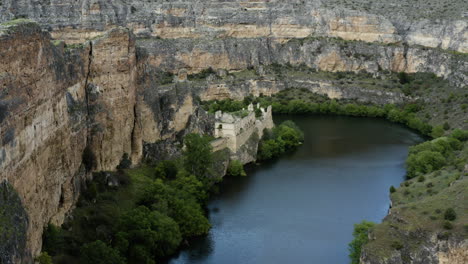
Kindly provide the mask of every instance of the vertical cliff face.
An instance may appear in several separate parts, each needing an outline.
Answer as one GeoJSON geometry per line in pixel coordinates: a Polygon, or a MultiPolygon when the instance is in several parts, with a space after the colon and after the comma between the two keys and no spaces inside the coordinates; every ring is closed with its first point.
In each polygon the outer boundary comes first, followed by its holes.
{"type": "MultiPolygon", "coordinates": [[[[49,36],[33,23],[26,22],[1,27],[0,40],[0,56],[2,63],[0,67],[1,146],[0,155],[0,180],[9,182],[21,199],[29,218],[27,242],[25,256],[26,261],[40,250],[42,229],[49,221],[59,225],[78,197],[83,180],[87,178],[88,174],[82,161],[83,153],[86,146],[90,148],[95,157],[92,169],[99,170],[113,170],[124,153],[140,153],[134,139],[136,89],[136,59],[135,46],[131,34],[125,29],[114,29],[100,39],[95,40],[76,50],[65,50],[62,45],[54,46],[49,36]]],[[[133,157],[138,160],[139,154],[133,157]]]]}
{"type": "MultiPolygon", "coordinates": [[[[312,35],[338,37],[348,40],[359,40],[370,42],[392,43],[403,41],[410,44],[456,50],[462,52],[468,52],[467,29],[467,22],[461,7],[450,15],[450,19],[444,18],[444,9],[437,10],[439,3],[421,5],[413,12],[408,12],[409,7],[396,0],[367,2],[360,0],[350,2],[334,0],[334,5],[330,5],[331,1],[311,0],[294,0],[290,1],[270,0],[247,1],[243,0],[229,1],[218,0],[212,1],[186,1],[172,0],[168,1],[78,0],[49,1],[48,3],[39,3],[34,0],[3,0],[0,10],[0,22],[20,17],[29,17],[39,22],[46,28],[52,30],[54,37],[77,43],[102,32],[110,26],[124,26],[133,30],[136,35],[176,39],[183,38],[271,38],[278,42],[293,38],[302,38],[312,35]],[[419,13],[421,17],[432,12],[433,19],[421,19],[412,13],[419,13]]],[[[452,1],[445,0],[441,1],[448,7],[452,1]]]]}
{"type": "Polygon", "coordinates": [[[40,251],[43,227],[48,223],[61,224],[76,201],[85,180],[91,177],[90,171],[114,170],[125,153],[129,154],[135,163],[139,162],[143,154],[143,145],[152,144],[163,139],[175,140],[179,134],[190,131],[209,132],[212,128],[209,117],[199,110],[193,94],[188,87],[174,87],[160,90],[151,77],[152,67],[143,61],[137,63],[137,54],[133,34],[126,29],[116,28],[95,39],[72,49],[65,47],[61,42],[52,42],[48,33],[44,33],[37,24],[26,21],[17,21],[0,26],[0,117],[0,182],[6,181],[17,194],[25,210],[28,219],[24,252],[17,251],[12,258],[30,263],[32,257],[40,251]]]}
{"type": "Polygon", "coordinates": [[[87,106],[89,113],[88,139],[90,148],[95,157],[95,163],[93,169],[100,171],[111,170],[115,169],[124,153],[132,154],[137,151],[132,143],[136,116],[135,109],[137,89],[136,82],[137,74],[135,46],[133,36],[126,30],[119,27],[110,31],[103,36],[89,43],[89,67],[85,85],[87,106]]]}
{"type": "Polygon", "coordinates": [[[67,89],[84,86],[86,58],[76,53],[65,53],[51,44],[49,36],[43,33],[37,25],[28,22],[0,28],[0,74],[0,105],[2,109],[0,132],[1,138],[0,181],[8,181],[20,197],[29,217],[27,248],[33,250],[28,253],[40,251],[42,228],[49,220],[58,223],[62,221],[66,212],[72,207],[78,195],[80,182],[84,175],[81,169],[81,154],[86,142],[85,121],[78,117],[72,124],[66,95],[67,89]]]}

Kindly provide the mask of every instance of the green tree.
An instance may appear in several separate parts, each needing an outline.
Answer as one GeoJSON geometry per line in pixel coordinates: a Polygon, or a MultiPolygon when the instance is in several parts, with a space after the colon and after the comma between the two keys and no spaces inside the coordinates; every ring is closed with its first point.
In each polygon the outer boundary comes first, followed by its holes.
{"type": "Polygon", "coordinates": [[[455,129],[450,136],[458,140],[463,141],[467,141],[468,139],[468,130],[455,129]]]}
{"type": "Polygon", "coordinates": [[[155,176],[156,178],[165,179],[175,179],[178,172],[178,167],[175,161],[165,160],[167,161],[161,161],[156,167],[155,172],[155,176]]]}
{"type": "Polygon", "coordinates": [[[353,264],[357,264],[361,263],[359,261],[361,253],[362,247],[364,245],[368,242],[368,234],[370,229],[374,226],[375,226],[375,223],[367,221],[362,221],[361,223],[357,224],[354,225],[353,240],[349,245],[349,252],[350,252],[349,256],[351,259],[351,263],[353,264]]]}
{"type": "Polygon", "coordinates": [[[180,231],[184,237],[199,236],[207,233],[210,228],[210,224],[208,220],[205,216],[203,211],[200,205],[193,199],[175,199],[170,203],[172,203],[170,216],[176,221],[180,228],[180,231]]]}
{"type": "Polygon", "coordinates": [[[132,163],[129,157],[128,153],[124,153],[124,154],[118,166],[117,167],[118,170],[127,169],[131,167],[132,163]]]}
{"type": "Polygon", "coordinates": [[[432,151],[425,150],[416,154],[410,155],[407,160],[406,163],[409,178],[413,178],[419,174],[423,174],[431,172],[440,168],[445,165],[446,161],[445,157],[441,153],[432,151]]]}
{"type": "Polygon", "coordinates": [[[81,251],[81,262],[85,264],[125,264],[126,262],[124,258],[120,256],[119,252],[111,247],[110,247],[103,242],[99,240],[89,243],[82,246],[81,251]]]}
{"type": "Polygon", "coordinates": [[[449,208],[445,211],[444,216],[444,218],[445,220],[454,221],[457,217],[455,210],[453,208],[449,208]]]}
{"type": "Polygon", "coordinates": [[[450,129],[450,126],[448,122],[444,122],[443,127],[443,129],[447,131],[448,130],[450,129]]]}
{"type": "Polygon", "coordinates": [[[39,263],[40,264],[50,264],[54,263],[52,261],[51,255],[50,257],[47,252],[42,252],[39,256],[35,258],[35,261],[39,263]]]}
{"type": "Polygon", "coordinates": [[[169,184],[173,189],[178,191],[179,195],[189,198],[195,198],[201,202],[205,201],[208,197],[206,187],[201,181],[197,179],[197,177],[188,173],[182,170],[177,176],[178,177],[169,184]]]}
{"type": "Polygon", "coordinates": [[[145,256],[147,255],[153,258],[166,256],[174,253],[178,247],[182,239],[181,233],[177,224],[173,219],[157,211],[152,211],[144,206],[140,206],[124,214],[119,221],[119,229],[122,233],[119,234],[119,249],[125,249],[127,244],[128,250],[127,254],[133,259],[139,256],[135,256],[131,253],[136,251],[145,252],[145,256]]]}
{"type": "Polygon", "coordinates": [[[210,140],[206,137],[196,134],[190,134],[185,137],[184,144],[185,142],[184,161],[184,166],[188,172],[197,176],[198,177],[202,177],[207,176],[208,172],[211,167],[212,163],[212,148],[210,144],[210,140]]]}
{"type": "Polygon", "coordinates": [[[46,229],[43,234],[43,250],[54,256],[56,255],[65,248],[65,241],[63,231],[58,227],[54,225],[49,223],[46,229]]]}
{"type": "Polygon", "coordinates": [[[433,138],[437,138],[443,136],[444,134],[444,130],[443,126],[438,125],[440,126],[435,126],[432,131],[431,135],[433,138]]]}
{"type": "Polygon", "coordinates": [[[232,160],[229,164],[227,171],[227,174],[231,176],[246,176],[246,173],[245,173],[243,164],[240,161],[236,160],[232,160]]]}

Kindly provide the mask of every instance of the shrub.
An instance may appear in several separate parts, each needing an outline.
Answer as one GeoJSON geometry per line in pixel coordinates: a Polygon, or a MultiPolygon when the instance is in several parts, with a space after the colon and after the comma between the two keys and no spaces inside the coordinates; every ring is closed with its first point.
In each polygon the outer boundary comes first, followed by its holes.
{"type": "Polygon", "coordinates": [[[42,252],[39,256],[35,258],[35,261],[39,264],[50,264],[54,263],[52,261],[51,255],[50,257],[47,252],[42,252]]]}
{"type": "Polygon", "coordinates": [[[176,163],[173,161],[166,160],[159,163],[156,167],[155,172],[155,176],[156,178],[165,179],[175,179],[177,175],[178,171],[178,167],[176,163]]]}
{"type": "Polygon", "coordinates": [[[121,257],[118,251],[110,247],[103,242],[99,240],[83,245],[81,249],[81,259],[82,263],[87,264],[124,264],[126,263],[125,259],[121,257]]]}
{"type": "Polygon", "coordinates": [[[412,178],[420,174],[423,174],[431,172],[441,168],[441,167],[445,165],[446,161],[444,157],[441,153],[433,151],[425,150],[415,154],[411,154],[408,158],[406,162],[408,173],[408,178],[412,178]]]}
{"type": "Polygon", "coordinates": [[[287,151],[295,148],[300,145],[304,138],[302,131],[291,121],[285,121],[280,125],[276,127],[271,130],[265,130],[264,137],[260,143],[257,158],[260,160],[265,160],[273,158],[278,156],[287,151]]]}
{"type": "Polygon", "coordinates": [[[210,144],[210,138],[206,137],[196,134],[189,134],[184,138],[184,143],[186,148],[184,152],[184,166],[187,171],[195,176],[203,178],[203,177],[207,176],[208,171],[212,164],[212,148],[210,144]]]}
{"type": "Polygon", "coordinates": [[[141,206],[129,211],[120,218],[119,223],[119,229],[121,232],[118,237],[119,239],[118,243],[120,249],[125,249],[127,244],[128,250],[127,255],[129,255],[132,260],[137,261],[142,256],[149,256],[153,259],[157,257],[163,257],[174,253],[182,240],[181,233],[177,224],[173,219],[159,212],[149,210],[147,207],[141,206]],[[139,251],[141,256],[135,256],[131,252],[139,251]]]}
{"type": "Polygon", "coordinates": [[[447,131],[448,130],[450,129],[450,124],[449,126],[448,122],[444,122],[443,127],[443,129],[447,131]]]}
{"type": "Polygon", "coordinates": [[[431,135],[433,138],[437,138],[443,136],[444,134],[444,130],[443,126],[435,126],[432,131],[431,135]]]}
{"type": "Polygon", "coordinates": [[[422,175],[418,177],[418,182],[424,182],[425,181],[425,177],[422,175]]]}
{"type": "Polygon", "coordinates": [[[234,160],[230,162],[227,170],[227,174],[231,176],[246,176],[243,165],[240,161],[236,160],[234,160]]]}
{"type": "Polygon", "coordinates": [[[129,156],[128,153],[124,153],[122,158],[118,166],[117,167],[118,170],[127,169],[131,167],[132,163],[130,159],[129,160],[129,156]]]}
{"type": "Polygon", "coordinates": [[[445,229],[449,230],[453,229],[453,226],[451,222],[449,221],[444,221],[443,226],[445,229]]]}
{"type": "Polygon", "coordinates": [[[454,221],[457,217],[455,210],[453,208],[450,208],[446,209],[446,210],[444,214],[444,218],[445,220],[454,221]]]}
{"type": "Polygon", "coordinates": [[[452,132],[451,137],[456,139],[460,141],[467,141],[468,139],[468,130],[466,130],[456,129],[452,132]]]}
{"type": "Polygon", "coordinates": [[[391,243],[391,247],[396,250],[400,250],[403,249],[404,246],[403,245],[400,241],[394,241],[391,243]]]}
{"type": "Polygon", "coordinates": [[[392,193],[396,192],[396,188],[393,186],[391,186],[390,189],[390,193],[392,193]]]}
{"type": "Polygon", "coordinates": [[[52,224],[48,224],[48,225],[43,234],[43,250],[49,253],[53,256],[58,254],[57,253],[64,249],[66,245],[63,232],[60,228],[52,224]]]}
{"type": "Polygon", "coordinates": [[[366,221],[362,221],[361,223],[357,224],[354,225],[353,237],[354,237],[353,241],[349,244],[348,248],[350,253],[349,256],[351,259],[351,263],[353,264],[357,264],[361,263],[359,262],[361,254],[362,246],[364,246],[368,241],[368,234],[370,229],[374,226],[375,226],[375,223],[366,221]]]}
{"type": "Polygon", "coordinates": [[[399,72],[398,74],[399,82],[402,84],[406,84],[410,82],[411,82],[411,78],[410,77],[407,73],[403,72],[399,72]]]}

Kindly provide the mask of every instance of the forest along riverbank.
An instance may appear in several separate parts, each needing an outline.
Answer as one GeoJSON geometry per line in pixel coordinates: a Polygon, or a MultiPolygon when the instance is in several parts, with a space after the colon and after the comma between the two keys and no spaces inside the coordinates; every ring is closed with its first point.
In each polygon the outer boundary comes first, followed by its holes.
{"type": "Polygon", "coordinates": [[[213,198],[208,207],[212,228],[208,236],[195,241],[177,257],[171,260],[170,264],[189,263],[277,263],[288,262],[333,263],[340,264],[349,262],[347,246],[352,239],[353,224],[366,220],[378,222],[387,214],[390,202],[388,189],[391,185],[397,186],[404,180],[405,172],[404,163],[407,156],[409,146],[422,142],[423,138],[403,126],[379,119],[326,116],[277,116],[274,123],[278,124],[285,120],[292,120],[301,128],[305,135],[305,143],[294,152],[286,155],[277,160],[248,168],[247,177],[225,179],[221,186],[220,195],[213,198]]]}

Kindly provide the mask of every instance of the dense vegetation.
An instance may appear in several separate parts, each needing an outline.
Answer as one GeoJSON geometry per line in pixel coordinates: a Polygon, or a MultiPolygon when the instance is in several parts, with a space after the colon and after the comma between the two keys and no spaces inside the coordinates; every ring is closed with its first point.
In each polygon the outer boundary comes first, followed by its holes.
{"type": "Polygon", "coordinates": [[[258,160],[266,160],[277,157],[286,152],[292,150],[301,144],[304,140],[304,136],[301,130],[291,121],[286,121],[281,124],[277,126],[270,130],[266,130],[264,135],[260,143],[258,153],[258,160]]]}
{"type": "Polygon", "coordinates": [[[350,252],[349,256],[351,260],[351,264],[358,264],[360,263],[360,259],[362,246],[368,242],[368,234],[370,229],[374,226],[375,226],[375,223],[366,221],[362,221],[361,223],[357,224],[354,225],[353,237],[354,237],[353,241],[349,244],[349,252],[350,252]]]}
{"type": "Polygon", "coordinates": [[[177,160],[160,162],[156,167],[146,166],[136,169],[128,169],[128,158],[124,157],[117,173],[95,173],[93,181],[88,183],[87,189],[81,197],[71,219],[60,228],[50,224],[44,234],[43,253],[40,258],[41,263],[49,263],[48,253],[52,256],[55,263],[100,263],[104,264],[137,263],[155,263],[155,260],[174,254],[183,242],[191,237],[206,234],[211,227],[203,209],[208,196],[210,188],[218,179],[213,174],[213,156],[209,138],[190,133],[184,140],[185,146],[183,157],[177,160]],[[117,187],[108,182],[119,182],[117,187]]]}
{"type": "Polygon", "coordinates": [[[361,117],[374,117],[385,118],[393,122],[401,123],[413,129],[418,130],[421,134],[429,136],[433,134],[434,129],[437,134],[437,130],[419,118],[415,113],[421,110],[422,105],[418,103],[411,103],[401,106],[389,104],[384,106],[380,106],[367,104],[359,104],[354,102],[342,100],[332,100],[325,96],[312,93],[305,89],[286,89],[270,97],[261,97],[255,98],[252,96],[245,97],[243,101],[226,100],[205,102],[203,106],[207,111],[214,112],[220,110],[227,112],[237,111],[245,107],[251,103],[259,103],[263,106],[272,105],[273,113],[280,114],[320,114],[341,115],[361,117]]]}
{"type": "Polygon", "coordinates": [[[392,214],[382,223],[371,229],[372,236],[378,238],[362,245],[367,248],[366,252],[380,257],[385,256],[390,256],[392,251],[399,250],[404,261],[409,260],[411,252],[429,240],[432,234],[436,234],[439,240],[447,240],[453,237],[457,237],[461,239],[468,237],[468,212],[466,208],[466,199],[464,195],[468,189],[468,174],[465,167],[468,156],[468,131],[455,129],[452,133],[417,145],[410,148],[408,157],[406,162],[408,179],[397,188],[391,188],[392,214]]]}

